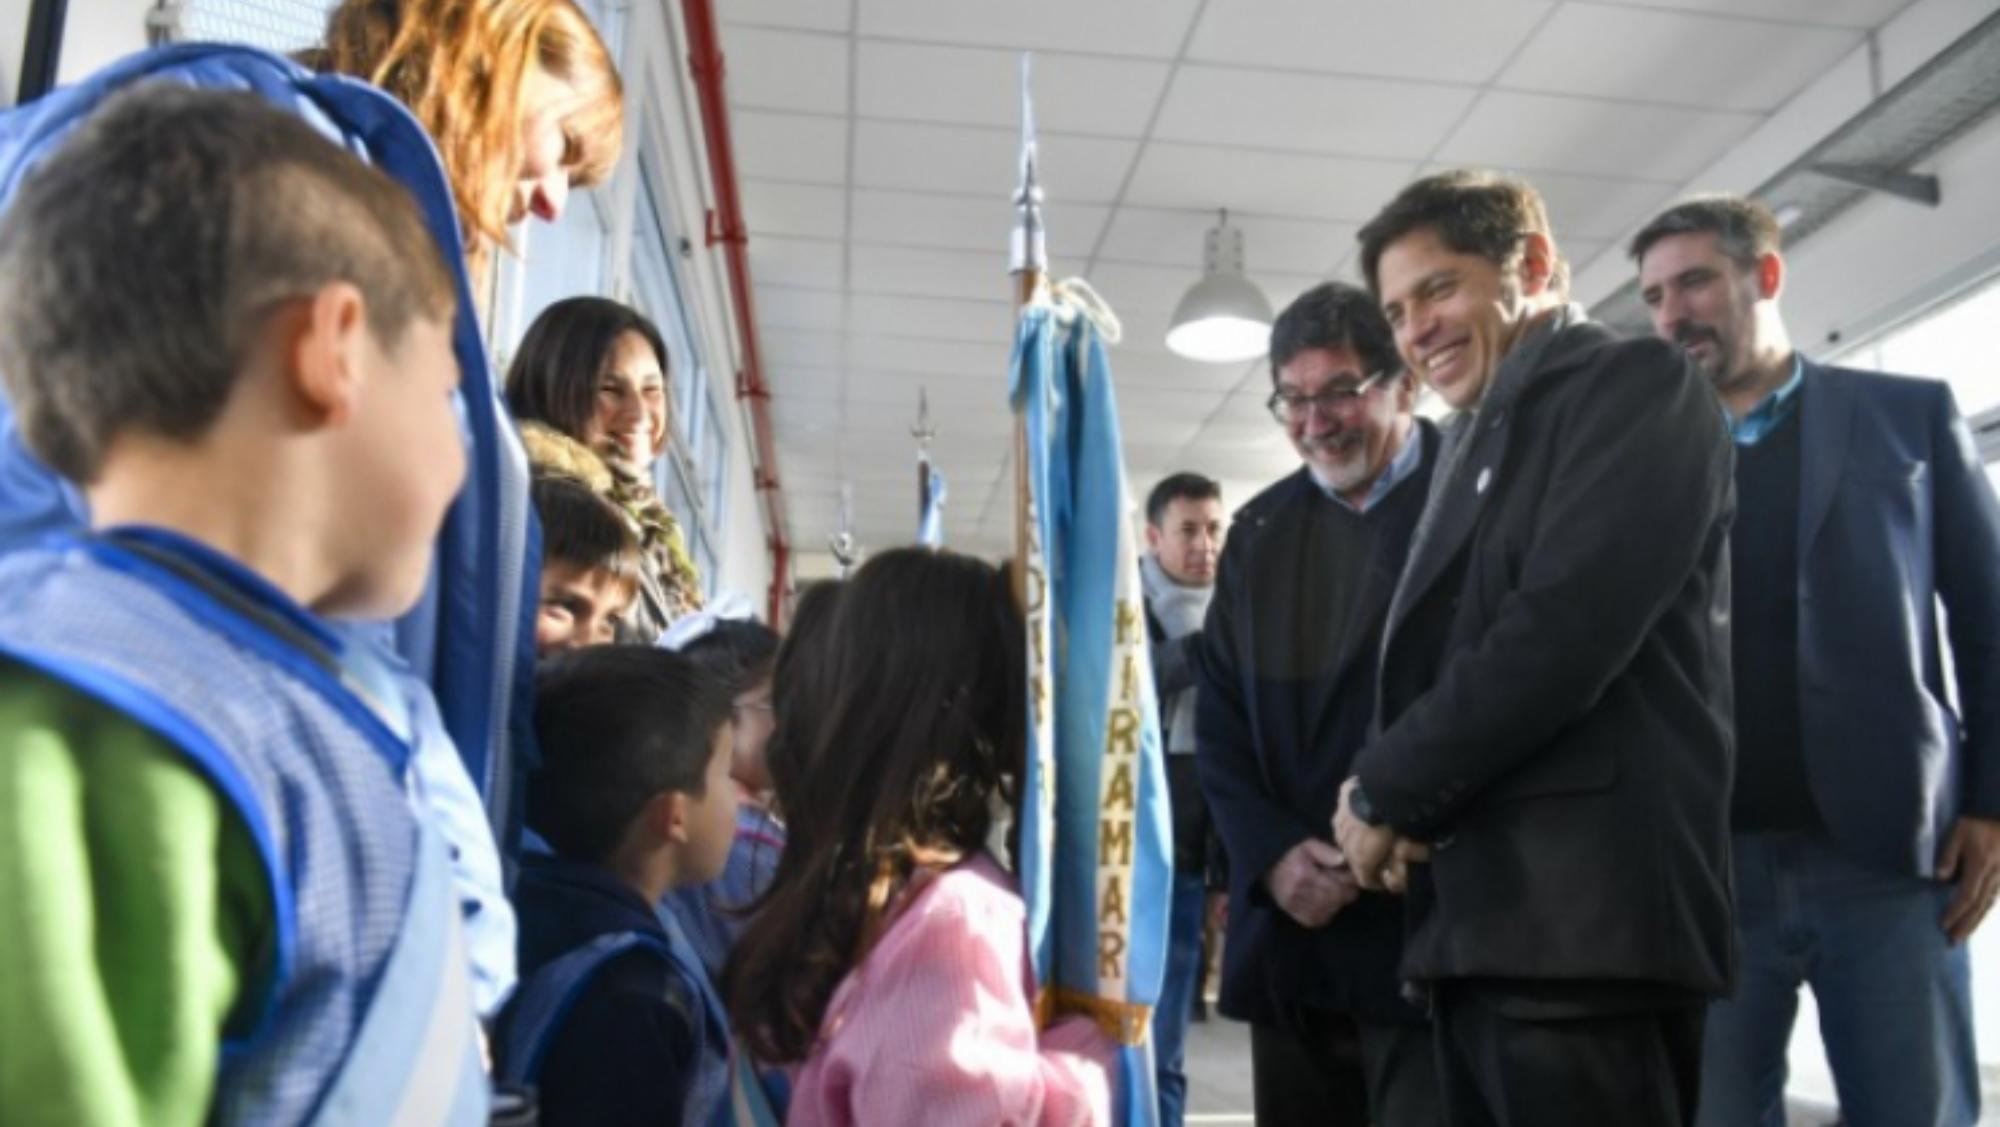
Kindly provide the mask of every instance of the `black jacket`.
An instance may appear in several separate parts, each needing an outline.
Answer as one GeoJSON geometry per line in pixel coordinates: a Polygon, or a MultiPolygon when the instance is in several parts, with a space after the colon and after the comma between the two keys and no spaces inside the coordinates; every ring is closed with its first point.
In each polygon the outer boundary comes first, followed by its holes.
{"type": "Polygon", "coordinates": [[[1728,813],[1733,762],[1727,533],[1733,507],[1733,449],[1716,396],[1679,349],[1658,340],[1618,341],[1598,325],[1579,323],[1557,332],[1535,365],[1501,375],[1468,436],[1462,471],[1440,492],[1434,526],[1414,549],[1389,623],[1380,672],[1379,731],[1354,766],[1378,820],[1437,846],[1433,863],[1414,877],[1405,974],[1418,981],[1471,977],[1645,985],[1719,995],[1730,986],[1732,965],[1728,813]]]}
{"type": "Polygon", "coordinates": [[[1373,507],[1368,519],[1378,526],[1371,557],[1363,566],[1343,636],[1333,637],[1313,618],[1314,588],[1328,568],[1308,543],[1308,524],[1315,507],[1333,505],[1303,468],[1243,505],[1232,522],[1198,656],[1197,757],[1201,783],[1229,861],[1230,913],[1219,1006],[1227,1017],[1280,1025],[1299,1007],[1351,1012],[1376,1021],[1416,1021],[1422,1016],[1400,999],[1397,969],[1402,943],[1402,906],[1394,897],[1367,893],[1321,929],[1303,929],[1272,901],[1260,878],[1290,849],[1306,838],[1328,839],[1339,788],[1371,727],[1381,624],[1428,486],[1437,442],[1434,427],[1421,421],[1416,440],[1425,443],[1421,467],[1373,507]]]}

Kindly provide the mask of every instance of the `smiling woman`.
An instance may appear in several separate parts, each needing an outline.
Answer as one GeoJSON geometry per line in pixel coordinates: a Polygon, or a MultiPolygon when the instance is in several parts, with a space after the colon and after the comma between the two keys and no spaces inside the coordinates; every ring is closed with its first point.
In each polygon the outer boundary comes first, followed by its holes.
{"type": "Polygon", "coordinates": [[[700,579],[688,553],[679,523],[653,490],[654,468],[670,435],[665,343],[652,321],[629,307],[603,298],[581,297],[555,303],[542,313],[524,336],[506,382],[506,401],[519,422],[537,474],[573,477],[617,504],[631,520],[643,546],[640,599],[622,635],[626,640],[652,642],[671,621],[702,606],[700,579]]]}

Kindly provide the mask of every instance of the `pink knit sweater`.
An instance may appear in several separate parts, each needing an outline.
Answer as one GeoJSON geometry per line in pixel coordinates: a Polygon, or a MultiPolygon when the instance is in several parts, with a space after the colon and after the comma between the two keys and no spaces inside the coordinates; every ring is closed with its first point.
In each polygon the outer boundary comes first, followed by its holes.
{"type": "Polygon", "coordinates": [[[936,877],[891,925],[863,963],[844,979],[829,1004],[819,1042],[797,1075],[787,1120],[790,1127],[1065,1125],[1110,1125],[1115,1045],[1088,1020],[1069,1018],[1038,1034],[1032,1015],[1033,980],[1027,959],[1024,904],[1011,877],[982,853],[936,877]]]}

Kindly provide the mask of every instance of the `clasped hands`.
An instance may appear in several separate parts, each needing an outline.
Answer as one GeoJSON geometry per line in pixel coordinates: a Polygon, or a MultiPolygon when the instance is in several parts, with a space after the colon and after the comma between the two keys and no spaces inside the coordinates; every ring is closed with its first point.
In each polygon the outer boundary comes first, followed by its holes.
{"type": "Polygon", "coordinates": [[[1359,781],[1351,777],[1342,786],[1333,825],[1336,843],[1354,880],[1363,889],[1401,894],[1408,885],[1408,865],[1429,861],[1430,846],[1401,836],[1389,827],[1367,824],[1354,815],[1350,797],[1359,781]]]}
{"type": "Polygon", "coordinates": [[[1275,904],[1304,928],[1324,927],[1339,911],[1358,898],[1363,889],[1401,893],[1406,886],[1408,865],[1429,860],[1429,847],[1396,834],[1392,829],[1368,826],[1352,816],[1347,796],[1355,781],[1350,779],[1343,787],[1339,807],[1333,822],[1337,845],[1314,838],[1303,840],[1286,852],[1264,877],[1265,885],[1275,904]]]}

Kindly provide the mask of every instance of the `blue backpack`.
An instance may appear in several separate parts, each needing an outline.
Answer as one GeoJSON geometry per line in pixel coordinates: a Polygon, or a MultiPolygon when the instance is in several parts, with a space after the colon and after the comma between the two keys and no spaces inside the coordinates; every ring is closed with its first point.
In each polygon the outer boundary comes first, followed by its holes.
{"type": "MultiPolygon", "coordinates": [[[[523,980],[510,1005],[511,1016],[504,1041],[498,1046],[496,1078],[503,1085],[517,1087],[534,1085],[548,1052],[567,1017],[603,969],[623,955],[637,951],[654,954],[671,970],[696,984],[708,1024],[727,1033],[727,1015],[696,954],[683,938],[670,932],[668,937],[630,931],[606,934],[546,964],[523,980]]],[[[713,1127],[779,1127],[788,1093],[783,1075],[775,1071],[760,1075],[747,1058],[737,1052],[731,1039],[726,1093],[697,1093],[697,1101],[716,1101],[713,1127]]]]}

